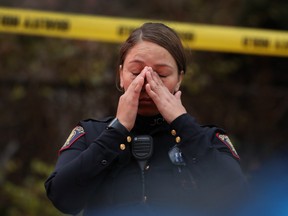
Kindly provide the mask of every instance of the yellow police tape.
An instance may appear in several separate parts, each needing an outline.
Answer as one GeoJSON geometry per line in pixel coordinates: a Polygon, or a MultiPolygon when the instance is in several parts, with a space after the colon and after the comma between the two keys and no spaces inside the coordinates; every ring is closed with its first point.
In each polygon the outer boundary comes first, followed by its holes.
{"type": "MultiPolygon", "coordinates": [[[[69,14],[21,9],[16,9],[0,7],[0,32],[48,36],[75,39],[96,40],[106,42],[113,42],[118,43],[124,41],[132,30],[144,23],[152,20],[131,19],[112,17],[69,14]]],[[[182,38],[184,45],[195,50],[215,51],[277,56],[288,56],[288,31],[273,31],[254,29],[204,25],[162,21],[176,30],[182,38]]]]}

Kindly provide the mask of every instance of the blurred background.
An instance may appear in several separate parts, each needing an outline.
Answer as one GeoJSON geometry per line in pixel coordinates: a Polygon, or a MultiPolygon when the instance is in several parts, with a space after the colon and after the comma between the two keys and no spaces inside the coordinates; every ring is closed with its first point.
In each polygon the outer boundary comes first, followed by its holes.
{"type": "MultiPolygon", "coordinates": [[[[118,58],[119,44],[105,43],[94,41],[76,40],[0,33],[0,188],[0,215],[26,216],[41,215],[61,215],[46,198],[43,184],[56,162],[58,149],[63,145],[74,126],[82,119],[102,117],[115,114],[119,95],[115,85],[115,76],[118,58]]],[[[248,179],[252,179],[255,172],[278,153],[287,149],[288,113],[288,58],[278,57],[190,50],[188,57],[188,70],[182,87],[184,104],[189,112],[202,124],[214,124],[225,129],[241,157],[241,165],[248,179]]],[[[150,2],[146,0],[84,0],[80,1],[34,0],[0,0],[0,7],[23,8],[68,13],[161,20],[236,27],[247,27],[271,30],[288,30],[288,1],[280,0],[271,1],[267,0],[154,0],[150,2]]]]}

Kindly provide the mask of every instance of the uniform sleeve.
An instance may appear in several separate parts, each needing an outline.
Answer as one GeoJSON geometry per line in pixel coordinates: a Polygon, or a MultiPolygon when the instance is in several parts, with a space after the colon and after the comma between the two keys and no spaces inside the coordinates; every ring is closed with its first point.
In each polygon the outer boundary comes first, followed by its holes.
{"type": "Polygon", "coordinates": [[[87,143],[85,131],[80,135],[77,138],[72,144],[66,143],[62,148],[56,166],[55,170],[46,181],[45,184],[47,195],[54,205],[57,208],[64,213],[71,214],[76,214],[82,210],[91,195],[99,186],[104,177],[108,174],[110,169],[117,163],[129,159],[130,155],[129,148],[120,148],[120,144],[127,142],[127,135],[112,128],[113,129],[106,129],[91,143],[87,143]]]}
{"type": "Polygon", "coordinates": [[[226,197],[228,200],[229,194],[238,195],[236,194],[246,187],[246,180],[239,163],[239,157],[228,137],[224,132],[225,131],[215,128],[204,128],[199,125],[191,115],[185,114],[174,120],[171,124],[171,129],[175,131],[175,139],[178,146],[181,150],[185,161],[191,171],[200,191],[208,194],[203,194],[203,197],[208,197],[204,195],[209,195],[211,199],[218,200],[221,194],[221,198],[226,197]],[[216,197],[212,197],[214,193],[216,197]]]}

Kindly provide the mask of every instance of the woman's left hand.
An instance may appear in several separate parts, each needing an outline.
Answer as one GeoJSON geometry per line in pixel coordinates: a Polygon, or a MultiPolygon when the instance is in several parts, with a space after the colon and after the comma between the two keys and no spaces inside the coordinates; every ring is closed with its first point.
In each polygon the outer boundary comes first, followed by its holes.
{"type": "Polygon", "coordinates": [[[163,117],[169,124],[179,116],[187,112],[181,101],[181,91],[176,91],[173,95],[163,83],[161,79],[157,73],[151,70],[146,72],[146,75],[147,83],[145,87],[147,93],[152,100],[153,100],[159,111],[163,117]]]}

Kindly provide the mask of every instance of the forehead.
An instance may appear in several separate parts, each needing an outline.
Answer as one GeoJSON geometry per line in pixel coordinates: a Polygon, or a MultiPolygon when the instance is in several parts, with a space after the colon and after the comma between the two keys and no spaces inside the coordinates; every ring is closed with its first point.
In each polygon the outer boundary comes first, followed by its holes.
{"type": "Polygon", "coordinates": [[[140,41],[132,47],[129,51],[126,56],[125,63],[134,62],[142,62],[147,65],[162,64],[168,64],[172,66],[172,67],[176,67],[176,62],[175,60],[169,52],[164,48],[157,44],[151,42],[145,41],[140,41]]]}

